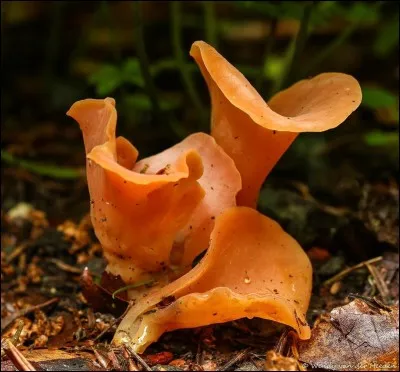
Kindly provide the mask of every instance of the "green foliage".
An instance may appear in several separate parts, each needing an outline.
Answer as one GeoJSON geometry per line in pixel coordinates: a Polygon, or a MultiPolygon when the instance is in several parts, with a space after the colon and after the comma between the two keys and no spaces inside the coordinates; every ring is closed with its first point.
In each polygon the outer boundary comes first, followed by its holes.
{"type": "Polygon", "coordinates": [[[144,81],[141,74],[139,62],[137,58],[130,58],[125,60],[121,66],[117,66],[109,64],[105,64],[91,75],[88,78],[89,83],[95,86],[97,94],[103,96],[112,93],[124,84],[129,83],[138,87],[143,88],[144,86],[144,81]]]}
{"type": "Polygon", "coordinates": [[[122,82],[130,83],[136,86],[143,88],[144,86],[144,81],[140,68],[139,60],[136,58],[128,58],[130,59],[126,59],[125,63],[123,65],[121,73],[122,77],[122,82]]]}
{"type": "Polygon", "coordinates": [[[386,132],[378,130],[374,130],[374,131],[367,132],[363,137],[364,142],[368,145],[373,147],[384,146],[395,146],[397,149],[399,145],[399,133],[397,132],[386,132]]]}
{"type": "MultiPolygon", "coordinates": [[[[343,31],[337,35],[325,48],[321,48],[309,66],[303,67],[297,65],[298,56],[293,56],[296,47],[296,34],[283,53],[278,54],[273,50],[259,67],[235,63],[236,67],[250,80],[262,77],[272,82],[271,93],[277,90],[285,76],[292,73],[292,68],[298,66],[292,80],[296,80],[314,73],[329,56],[349,39],[353,32],[362,24],[367,25],[375,24],[381,20],[380,6],[385,2],[343,2],[337,1],[311,2],[287,1],[283,2],[253,1],[236,1],[231,4],[245,14],[257,14],[269,20],[293,19],[303,22],[306,8],[313,4],[313,8],[308,21],[310,34],[317,27],[322,27],[334,20],[345,20],[343,31]],[[295,59],[292,67],[289,63],[292,57],[295,59]]],[[[171,41],[175,51],[175,57],[158,60],[147,67],[153,79],[167,71],[179,71],[182,75],[186,96],[191,97],[195,107],[201,111],[201,102],[191,80],[191,75],[200,73],[195,63],[187,59],[187,51],[181,50],[182,28],[190,27],[202,28],[206,39],[217,39],[217,30],[223,35],[226,30],[244,22],[229,18],[219,19],[213,7],[217,3],[200,4],[203,8],[203,16],[189,12],[176,6],[171,14],[179,19],[179,28],[172,21],[173,37],[171,41]],[[193,22],[191,27],[186,21],[193,22]]],[[[105,64],[87,79],[95,88],[98,95],[103,96],[113,94],[123,86],[131,86],[139,88],[137,92],[123,95],[124,108],[132,112],[144,113],[153,111],[154,103],[148,95],[138,58],[129,58],[118,64],[105,64]]],[[[390,17],[390,21],[383,23],[376,34],[373,45],[373,52],[380,56],[385,56],[396,48],[398,41],[398,13],[390,17]]],[[[381,108],[394,108],[392,112],[397,112],[397,99],[392,93],[380,88],[363,88],[363,106],[374,110],[381,108]]],[[[157,92],[158,105],[162,111],[170,111],[181,107],[185,94],[173,95],[157,92]]],[[[302,40],[306,43],[306,36],[302,40]]]]}
{"type": "MultiPolygon", "coordinates": [[[[136,93],[134,94],[125,95],[123,99],[126,106],[134,110],[145,111],[150,111],[152,108],[152,104],[147,94],[141,93],[136,93]]],[[[173,110],[180,106],[181,102],[180,97],[176,96],[165,96],[159,98],[160,104],[162,110],[167,111],[173,110]]]]}
{"type": "Polygon", "coordinates": [[[266,78],[272,81],[277,81],[281,79],[284,72],[285,66],[285,61],[283,57],[274,55],[270,55],[265,61],[263,68],[263,73],[266,78]]]}
{"type": "MultiPolygon", "coordinates": [[[[153,63],[150,67],[150,71],[153,77],[155,77],[162,73],[166,71],[173,70],[177,70],[179,67],[177,61],[174,59],[164,59],[153,63]]],[[[198,71],[197,67],[192,63],[186,63],[185,65],[189,72],[192,73],[198,71]]]]}
{"type": "Polygon", "coordinates": [[[365,24],[369,24],[377,22],[379,19],[379,13],[376,8],[374,3],[363,2],[361,1],[351,2],[351,5],[348,7],[342,7],[341,15],[349,21],[354,22],[361,22],[365,24]]]}
{"type": "Polygon", "coordinates": [[[121,82],[121,77],[119,71],[117,67],[112,65],[103,65],[101,68],[88,77],[88,81],[90,84],[95,85],[97,94],[103,96],[108,94],[116,90],[120,86],[121,82]]]}
{"type": "Polygon", "coordinates": [[[373,47],[373,51],[375,55],[382,57],[386,57],[390,53],[398,46],[399,40],[399,14],[395,14],[390,20],[382,24],[382,25],[376,36],[373,47]]]}
{"type": "MultiPolygon", "coordinates": [[[[361,2],[363,1],[353,2],[327,1],[321,1],[316,4],[315,10],[311,16],[310,25],[315,26],[324,25],[335,17],[341,17],[351,22],[358,21],[365,23],[371,23],[376,22],[379,18],[379,14],[374,7],[375,3],[361,2]]],[[[237,1],[233,4],[241,10],[250,11],[272,18],[281,19],[288,19],[301,20],[304,12],[304,8],[310,1],[282,1],[278,2],[260,1],[237,1]]]]}
{"type": "Polygon", "coordinates": [[[366,87],[362,89],[363,98],[362,99],[362,105],[371,109],[375,109],[393,107],[398,103],[398,99],[395,95],[388,91],[382,88],[374,87],[366,87]]]}
{"type": "Polygon", "coordinates": [[[292,1],[277,2],[261,1],[235,1],[233,4],[237,7],[242,10],[246,10],[259,13],[259,14],[273,18],[286,19],[301,19],[303,11],[304,2],[292,1]]]}

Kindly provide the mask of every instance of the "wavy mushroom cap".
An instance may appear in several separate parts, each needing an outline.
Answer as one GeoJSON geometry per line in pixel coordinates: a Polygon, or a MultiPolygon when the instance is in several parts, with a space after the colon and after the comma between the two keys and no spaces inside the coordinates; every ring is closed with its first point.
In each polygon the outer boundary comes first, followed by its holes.
{"type": "Polygon", "coordinates": [[[300,132],[321,132],[335,127],[341,124],[360,105],[362,96],[359,84],[352,76],[340,73],[323,73],[311,79],[300,81],[289,88],[275,95],[267,104],[246,78],[211,46],[202,41],[197,41],[192,46],[190,53],[197,63],[208,85],[212,106],[212,125],[211,134],[235,163],[242,177],[243,187],[237,197],[238,205],[255,207],[261,185],[278,160],[300,132]]]}
{"type": "Polygon", "coordinates": [[[202,176],[197,180],[205,193],[204,197],[194,211],[185,227],[178,234],[174,243],[174,263],[187,268],[200,253],[208,248],[210,235],[214,226],[215,218],[226,209],[236,205],[236,196],[241,188],[241,177],[233,161],[222,149],[210,135],[203,133],[196,133],[187,137],[183,141],[160,153],[140,161],[135,165],[134,170],[147,169],[146,173],[154,173],[167,164],[173,163],[177,156],[181,156],[186,152],[194,149],[201,158],[204,170],[202,176]]]}
{"type": "Polygon", "coordinates": [[[115,138],[117,114],[114,100],[109,98],[103,100],[86,100],[75,103],[67,113],[80,124],[83,133],[88,162],[87,167],[87,176],[91,200],[91,217],[96,234],[103,246],[105,255],[109,263],[107,270],[115,275],[120,275],[126,283],[133,283],[144,280],[159,279],[157,273],[165,271],[173,260],[173,264],[185,268],[189,267],[196,256],[208,247],[210,235],[214,225],[215,218],[225,209],[236,205],[236,195],[241,187],[241,178],[232,160],[221,148],[211,136],[204,133],[196,133],[174,146],[160,153],[137,162],[138,152],[130,142],[122,137],[115,138]]]}
{"type": "Polygon", "coordinates": [[[153,279],[156,274],[163,271],[168,267],[172,245],[178,232],[185,227],[193,212],[204,197],[204,191],[197,181],[203,174],[202,162],[198,153],[193,149],[178,153],[169,165],[169,174],[147,174],[132,170],[138,155],[137,150],[124,137],[115,138],[117,114],[114,99],[107,98],[103,100],[86,99],[75,103],[67,113],[79,123],[83,134],[87,156],[87,177],[91,201],[91,218],[96,235],[101,243],[108,262],[107,271],[115,275],[119,275],[127,283],[153,279]]]}
{"type": "Polygon", "coordinates": [[[250,318],[256,317],[273,320],[293,327],[302,339],[310,338],[310,330],[305,318],[311,294],[312,278],[312,269],[309,259],[297,242],[274,221],[253,209],[245,207],[234,207],[227,210],[217,218],[211,237],[211,245],[202,261],[188,273],[162,289],[154,291],[136,302],[125,317],[117,330],[113,341],[117,344],[128,342],[139,352],[143,352],[147,346],[158,339],[163,332],[184,328],[189,328],[230,321],[245,317],[250,318]],[[173,302],[163,308],[162,301],[170,298],[173,302]]]}

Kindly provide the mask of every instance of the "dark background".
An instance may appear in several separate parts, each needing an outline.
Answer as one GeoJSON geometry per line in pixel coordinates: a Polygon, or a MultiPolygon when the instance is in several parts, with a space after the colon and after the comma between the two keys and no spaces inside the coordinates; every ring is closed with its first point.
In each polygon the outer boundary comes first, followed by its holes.
{"type": "Polygon", "coordinates": [[[359,80],[364,95],[361,107],[339,128],[325,133],[302,134],[281,160],[268,179],[260,198],[260,209],[278,219],[302,244],[311,245],[323,240],[331,220],[325,223],[319,216],[310,215],[310,203],[318,203],[360,214],[362,205],[380,204],[365,198],[371,188],[382,187],[385,195],[398,187],[398,66],[399,4],[393,1],[369,2],[320,2],[206,1],[177,2],[77,1],[1,1],[1,52],[2,74],[1,116],[2,132],[2,209],[7,210],[20,202],[27,202],[45,211],[55,224],[66,218],[80,218],[89,208],[85,177],[80,175],[84,162],[83,142],[77,124],[64,114],[74,102],[81,99],[111,96],[116,99],[119,118],[118,132],[131,140],[144,157],[167,148],[194,131],[209,131],[210,106],[206,85],[196,65],[189,55],[190,46],[196,40],[208,41],[252,82],[267,100],[273,92],[299,79],[325,72],[347,72],[359,80]],[[295,36],[309,11],[308,37],[300,40],[295,36]],[[290,46],[304,42],[304,48],[291,59],[290,46]],[[151,76],[153,95],[145,82],[142,65],[151,76]],[[187,70],[190,82],[184,80],[182,70],[187,70]],[[141,45],[145,49],[146,55],[140,53],[141,45]],[[319,232],[309,233],[310,226],[319,232]]]}

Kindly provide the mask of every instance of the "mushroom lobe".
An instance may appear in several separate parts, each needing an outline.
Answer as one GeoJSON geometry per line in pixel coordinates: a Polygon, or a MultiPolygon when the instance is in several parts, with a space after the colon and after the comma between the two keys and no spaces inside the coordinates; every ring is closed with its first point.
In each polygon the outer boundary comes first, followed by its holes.
{"type": "Polygon", "coordinates": [[[361,89],[356,79],[343,73],[324,73],[310,79],[300,81],[272,97],[267,104],[246,78],[211,46],[202,41],[196,41],[192,46],[190,53],[197,63],[207,83],[211,98],[212,112],[211,134],[217,142],[234,161],[242,177],[242,188],[237,197],[238,205],[256,207],[259,191],[266,177],[300,132],[320,132],[336,127],[344,121],[361,103],[361,89]]]}
{"type": "Polygon", "coordinates": [[[138,352],[143,352],[148,345],[158,339],[162,333],[181,328],[189,328],[230,321],[245,317],[250,318],[256,317],[273,320],[290,326],[296,330],[302,340],[310,337],[310,330],[305,318],[311,294],[312,270],[309,259],[297,242],[290,236],[273,220],[248,207],[234,207],[227,210],[217,218],[211,237],[211,245],[202,261],[189,272],[161,290],[156,290],[136,302],[118,327],[114,340],[116,344],[130,342],[138,352]],[[171,299],[172,303],[162,306],[164,299],[171,299]]]}

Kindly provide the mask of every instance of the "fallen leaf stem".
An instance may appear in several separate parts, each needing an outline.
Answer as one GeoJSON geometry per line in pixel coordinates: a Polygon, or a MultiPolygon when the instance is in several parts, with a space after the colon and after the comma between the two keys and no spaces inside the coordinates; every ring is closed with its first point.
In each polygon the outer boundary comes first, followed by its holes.
{"type": "Polygon", "coordinates": [[[331,278],[323,282],[323,286],[326,286],[331,284],[339,280],[348,274],[353,271],[361,268],[370,264],[375,263],[381,261],[383,257],[379,256],[366,261],[364,261],[351,267],[345,269],[331,278]]]}

